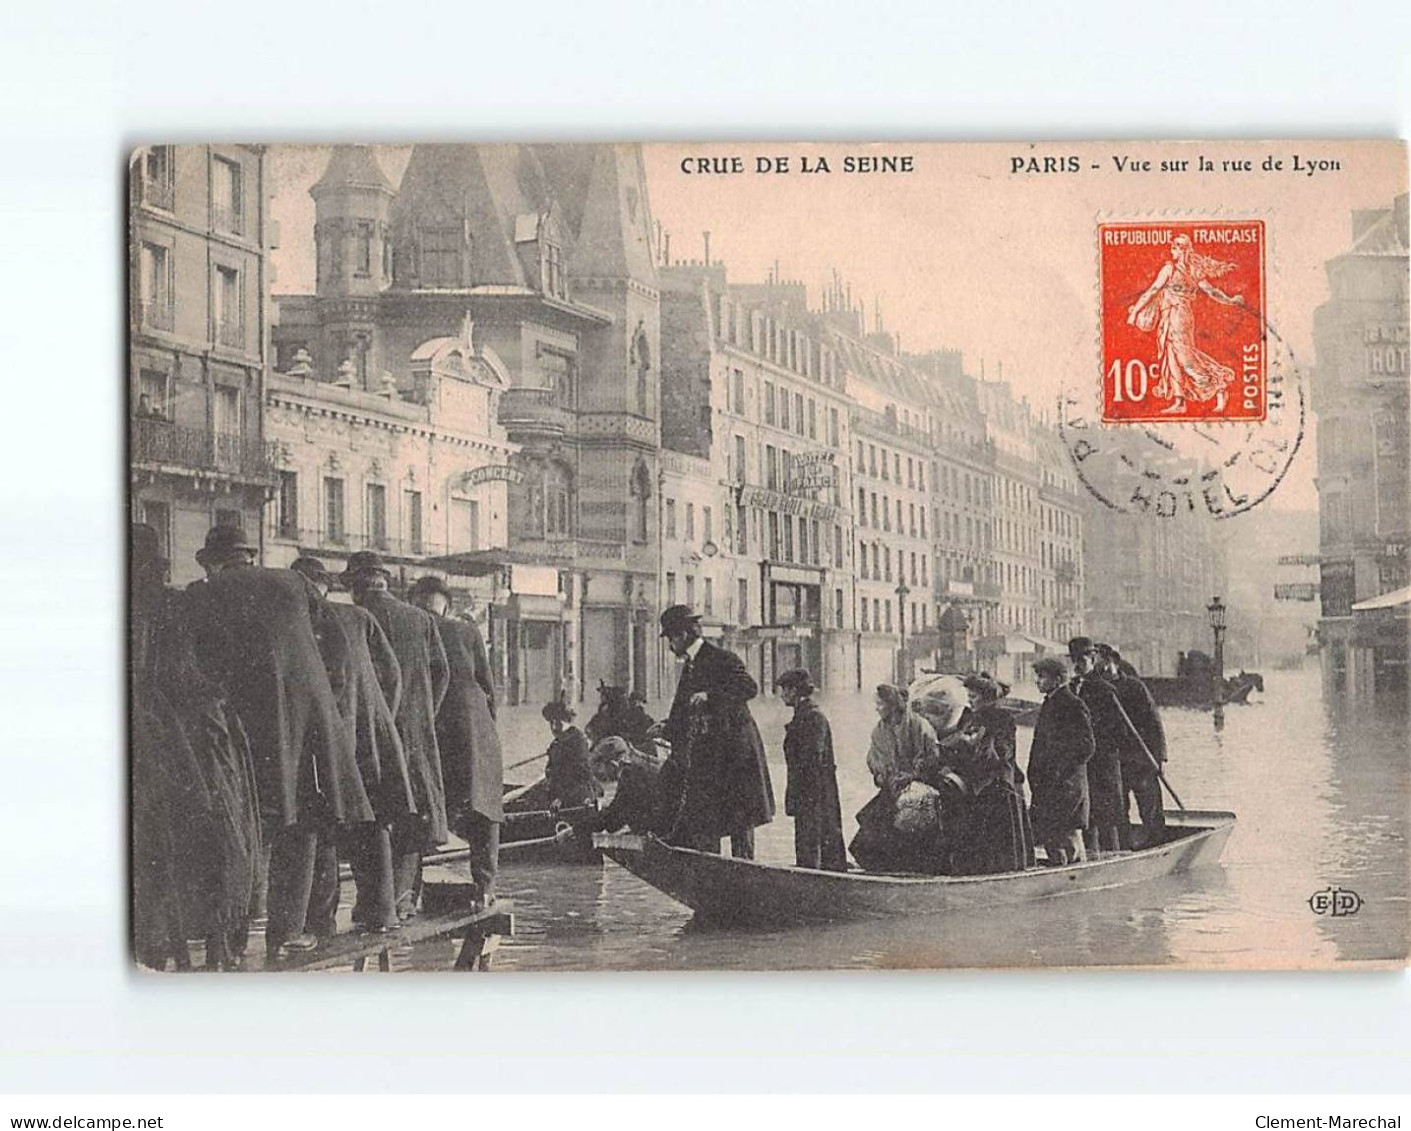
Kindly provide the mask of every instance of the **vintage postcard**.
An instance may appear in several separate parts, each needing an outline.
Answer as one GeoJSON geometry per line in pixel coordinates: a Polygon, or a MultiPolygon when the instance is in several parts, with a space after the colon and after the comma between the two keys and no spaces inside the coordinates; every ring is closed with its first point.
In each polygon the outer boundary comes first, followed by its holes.
{"type": "Polygon", "coordinates": [[[129,369],[131,930],[134,960],[145,970],[418,971],[1020,967],[1345,968],[1404,965],[1411,931],[1408,756],[1408,150],[1396,140],[1130,143],[147,145],[131,157],[129,369]]]}

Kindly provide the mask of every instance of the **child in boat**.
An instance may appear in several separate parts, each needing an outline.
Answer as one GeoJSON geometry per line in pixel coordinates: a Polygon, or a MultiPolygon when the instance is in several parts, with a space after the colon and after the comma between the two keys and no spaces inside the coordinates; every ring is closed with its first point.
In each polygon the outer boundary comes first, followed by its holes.
{"type": "Polygon", "coordinates": [[[785,726],[784,753],[788,774],[784,812],[794,818],[796,861],[798,867],[839,871],[847,871],[834,753],[829,722],[813,701],[816,688],[809,673],[803,669],[791,669],[781,674],[775,681],[785,704],[793,708],[793,719],[785,726]]]}
{"type": "Polygon", "coordinates": [[[637,749],[620,736],[610,736],[595,746],[590,757],[593,777],[603,787],[617,783],[610,803],[575,826],[575,835],[582,837],[595,832],[615,832],[626,829],[637,835],[655,834],[663,837],[674,825],[682,785],[677,763],[657,757],[655,749],[648,751],[637,749]]]}
{"type": "Polygon", "coordinates": [[[521,810],[548,809],[575,809],[594,804],[600,791],[591,771],[588,742],[583,733],[574,723],[576,715],[572,706],[561,695],[545,705],[541,713],[551,730],[553,737],[546,754],[547,760],[544,778],[520,794],[515,803],[515,808],[521,810]]]}

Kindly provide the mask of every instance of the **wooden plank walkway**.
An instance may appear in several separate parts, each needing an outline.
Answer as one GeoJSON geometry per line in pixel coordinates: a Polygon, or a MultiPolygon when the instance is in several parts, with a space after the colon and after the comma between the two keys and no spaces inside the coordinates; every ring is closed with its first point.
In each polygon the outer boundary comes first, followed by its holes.
{"type": "Polygon", "coordinates": [[[514,934],[514,906],[510,900],[498,900],[487,909],[475,910],[467,908],[420,914],[396,931],[385,934],[373,934],[356,931],[345,932],[323,941],[316,950],[273,960],[267,959],[259,949],[252,947],[242,966],[242,970],[273,972],[309,972],[342,969],[364,971],[369,959],[376,958],[378,971],[391,971],[391,950],[445,936],[459,936],[462,942],[454,967],[456,971],[471,972],[488,970],[501,937],[514,934]]]}

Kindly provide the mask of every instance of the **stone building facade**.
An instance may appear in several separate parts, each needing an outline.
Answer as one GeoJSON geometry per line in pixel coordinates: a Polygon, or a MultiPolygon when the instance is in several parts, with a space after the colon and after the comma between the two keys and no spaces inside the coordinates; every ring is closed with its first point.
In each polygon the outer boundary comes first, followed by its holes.
{"type": "Polygon", "coordinates": [[[1321,617],[1318,625],[1325,693],[1359,703],[1386,696],[1403,699],[1407,692],[1408,523],[1411,519],[1408,444],[1408,389],[1411,385],[1411,348],[1408,344],[1408,197],[1403,194],[1385,208],[1353,213],[1350,247],[1326,264],[1330,297],[1314,314],[1316,363],[1312,381],[1312,406],[1317,415],[1321,617]]]}
{"type": "Polygon", "coordinates": [[[581,701],[600,681],[657,690],[656,582],[658,570],[659,308],[652,226],[640,150],[632,146],[418,145],[398,186],[390,185],[371,148],[340,146],[314,189],[318,272],[315,295],[282,296],[276,341],[282,370],[305,350],[313,380],[414,404],[428,365],[450,362],[447,342],[458,342],[466,380],[432,382],[471,400],[484,395],[497,406],[483,436],[487,469],[503,453],[503,468],[475,472],[484,499],[473,526],[448,524],[444,553],[424,555],[423,565],[489,588],[491,641],[506,668],[505,694],[514,702],[539,702],[563,690],[581,701]]]}
{"type": "MultiPolygon", "coordinates": [[[[696,608],[700,611],[705,579],[726,581],[728,595],[713,618],[725,644],[742,656],[766,692],[779,672],[794,667],[808,668],[825,688],[856,687],[856,639],[854,633],[848,469],[849,403],[843,371],[806,305],[802,284],[731,285],[722,265],[700,262],[663,267],[663,446],[692,459],[714,494],[713,514],[719,516],[718,549],[698,582],[696,608]]],[[[665,519],[668,543],[673,513],[679,538],[685,518],[685,484],[671,488],[681,495],[665,519]]],[[[685,570],[676,596],[684,598],[685,570]]],[[[700,481],[691,488],[703,500],[700,481]]]]}
{"type": "Polygon", "coordinates": [[[203,575],[194,558],[212,524],[239,525],[253,536],[274,480],[263,431],[262,410],[267,352],[267,278],[266,155],[263,147],[236,145],[150,145],[135,155],[130,172],[129,442],[131,518],[154,527],[171,565],[171,581],[183,585],[203,575]]]}

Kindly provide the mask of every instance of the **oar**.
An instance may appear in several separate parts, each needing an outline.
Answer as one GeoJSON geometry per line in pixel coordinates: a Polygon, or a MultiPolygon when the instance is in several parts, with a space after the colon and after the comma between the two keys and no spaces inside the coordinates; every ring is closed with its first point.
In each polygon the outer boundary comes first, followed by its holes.
{"type": "Polygon", "coordinates": [[[1143,752],[1156,773],[1160,782],[1168,792],[1182,813],[1186,812],[1186,808],[1178,795],[1165,776],[1160,763],[1151,752],[1138,730],[1130,719],[1121,703],[1114,696],[1114,700],[1124,721],[1133,737],[1135,737],[1143,752]]]}
{"type": "Polygon", "coordinates": [[[518,799],[527,793],[530,789],[539,784],[539,781],[535,781],[506,792],[502,797],[502,804],[510,803],[518,799]]]}
{"type": "Polygon", "coordinates": [[[547,757],[547,750],[543,752],[528,758],[523,759],[503,768],[505,773],[543,759],[547,757]]]}

